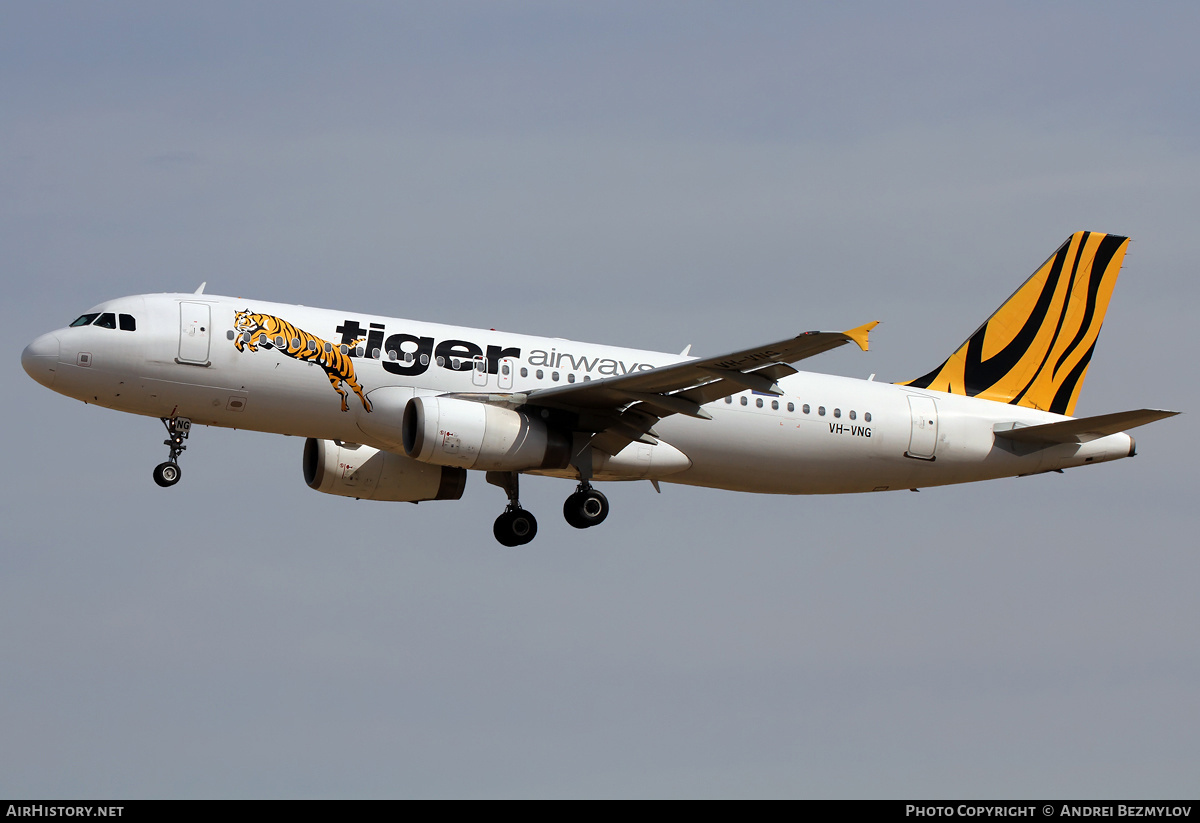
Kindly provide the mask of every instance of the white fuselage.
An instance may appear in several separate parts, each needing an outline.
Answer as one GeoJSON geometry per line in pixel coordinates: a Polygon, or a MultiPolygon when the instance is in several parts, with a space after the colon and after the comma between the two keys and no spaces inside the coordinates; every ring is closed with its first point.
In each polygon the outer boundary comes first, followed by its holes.
{"type": "MultiPolygon", "coordinates": [[[[194,423],[350,442],[396,451],[395,439],[379,433],[400,426],[398,401],[413,395],[522,393],[664,366],[690,359],[676,355],[376,316],[198,294],[139,295],[110,301],[90,310],[131,316],[136,330],[87,326],[61,329],[39,338],[26,349],[22,363],[32,376],[55,391],[96,405],[159,418],[186,417],[194,423]],[[336,347],[360,340],[361,356],[351,347],[354,374],[372,412],[354,389],[343,382],[346,409],[322,364],[286,355],[282,349],[237,347],[237,315],[244,311],[284,318],[294,327],[336,347]]],[[[1032,450],[995,438],[995,427],[1042,424],[1068,419],[1048,412],[963,396],[802,371],[779,381],[782,397],[746,391],[703,406],[711,421],[675,413],[655,425],[656,435],[691,461],[657,474],[647,452],[647,470],[596,475],[596,480],[641,478],[751,492],[789,494],[861,492],[933,486],[1055,470],[1129,456],[1134,442],[1124,433],[1032,450]]],[[[570,469],[541,473],[574,477],[570,469]]],[[[635,441],[629,449],[655,449],[635,441]]]]}

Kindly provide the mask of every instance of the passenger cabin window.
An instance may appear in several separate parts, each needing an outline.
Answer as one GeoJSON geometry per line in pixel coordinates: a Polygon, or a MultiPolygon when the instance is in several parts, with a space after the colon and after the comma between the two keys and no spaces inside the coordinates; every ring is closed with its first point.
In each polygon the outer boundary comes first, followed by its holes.
{"type": "Polygon", "coordinates": [[[90,325],[99,315],[99,313],[91,313],[82,315],[70,324],[70,327],[78,327],[90,325]]]}
{"type": "Polygon", "coordinates": [[[114,313],[107,312],[100,315],[95,322],[96,326],[109,329],[117,329],[116,317],[114,313]]]}

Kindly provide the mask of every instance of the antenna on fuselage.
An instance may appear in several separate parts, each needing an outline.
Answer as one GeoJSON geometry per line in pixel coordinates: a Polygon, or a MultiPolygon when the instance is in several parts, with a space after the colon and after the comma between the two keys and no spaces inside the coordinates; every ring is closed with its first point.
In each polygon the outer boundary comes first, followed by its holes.
{"type": "Polygon", "coordinates": [[[207,283],[205,281],[200,284],[200,286],[195,290],[194,294],[198,295],[203,294],[205,288],[207,283]]]}

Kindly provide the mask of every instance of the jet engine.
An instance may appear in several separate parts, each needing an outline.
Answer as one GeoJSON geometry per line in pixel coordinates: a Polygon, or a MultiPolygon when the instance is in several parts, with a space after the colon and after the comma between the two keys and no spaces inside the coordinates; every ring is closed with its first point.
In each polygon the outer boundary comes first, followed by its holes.
{"type": "Polygon", "coordinates": [[[304,478],[310,488],[326,493],[363,499],[408,502],[435,500],[457,500],[462,496],[466,480],[466,470],[459,468],[436,466],[418,462],[405,456],[357,444],[309,438],[305,444],[303,459],[304,478]]]}
{"type": "Polygon", "coordinates": [[[569,465],[571,439],[569,434],[550,427],[526,414],[510,409],[467,400],[433,396],[418,396],[409,401],[405,408],[402,427],[404,449],[410,458],[427,463],[473,469],[508,471],[564,468],[569,465]]]}

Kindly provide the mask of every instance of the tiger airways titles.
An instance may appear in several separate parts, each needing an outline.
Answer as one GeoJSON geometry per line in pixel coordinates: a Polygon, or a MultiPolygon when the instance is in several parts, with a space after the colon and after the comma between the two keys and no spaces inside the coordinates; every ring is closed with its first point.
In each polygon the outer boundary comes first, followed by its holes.
{"type": "MultiPolygon", "coordinates": [[[[521,348],[492,345],[483,346],[468,340],[452,339],[437,341],[433,337],[401,333],[387,335],[384,324],[371,323],[365,329],[359,321],[346,319],[334,331],[340,335],[340,343],[350,348],[350,356],[355,356],[355,348],[365,340],[365,351],[378,350],[389,353],[389,358],[382,362],[383,368],[390,373],[403,376],[422,375],[432,364],[451,371],[470,371],[475,358],[486,358],[488,374],[498,374],[501,359],[521,360],[521,348]],[[399,359],[390,360],[390,353],[395,353],[399,359]]],[[[628,364],[621,360],[577,355],[552,348],[548,351],[539,349],[530,350],[527,361],[529,365],[564,369],[602,376],[612,376],[653,369],[655,364],[634,362],[628,364]]]]}

